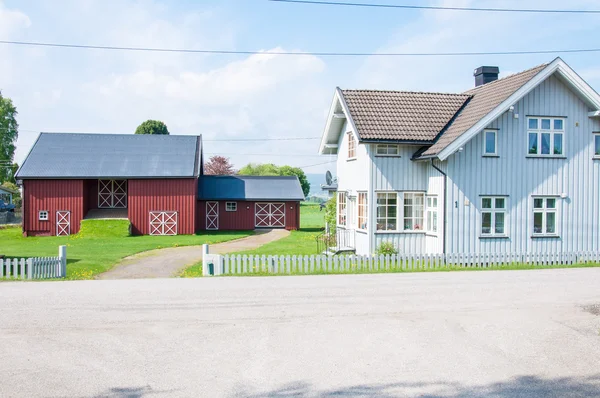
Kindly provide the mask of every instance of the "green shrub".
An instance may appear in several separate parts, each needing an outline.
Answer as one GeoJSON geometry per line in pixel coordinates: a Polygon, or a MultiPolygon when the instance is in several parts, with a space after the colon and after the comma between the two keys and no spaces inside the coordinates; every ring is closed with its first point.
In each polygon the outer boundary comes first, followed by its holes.
{"type": "Polygon", "coordinates": [[[398,251],[391,241],[383,241],[378,247],[375,253],[377,255],[393,255],[398,254],[398,251]]]}
{"type": "Polygon", "coordinates": [[[325,221],[329,227],[329,231],[335,231],[337,226],[337,198],[336,200],[337,195],[336,194],[326,202],[325,211],[325,221]]]}

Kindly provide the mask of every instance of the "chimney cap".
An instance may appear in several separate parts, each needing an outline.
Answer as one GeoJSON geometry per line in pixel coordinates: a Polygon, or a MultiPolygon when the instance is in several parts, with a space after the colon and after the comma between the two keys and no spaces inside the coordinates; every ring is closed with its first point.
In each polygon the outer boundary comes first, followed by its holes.
{"type": "Polygon", "coordinates": [[[472,75],[477,76],[483,74],[499,74],[499,67],[495,66],[480,66],[474,70],[474,74],[472,75]]]}

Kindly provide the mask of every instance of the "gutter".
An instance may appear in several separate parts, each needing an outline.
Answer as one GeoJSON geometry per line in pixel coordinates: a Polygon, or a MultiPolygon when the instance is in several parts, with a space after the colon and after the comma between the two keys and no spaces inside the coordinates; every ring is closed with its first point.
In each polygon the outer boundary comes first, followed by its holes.
{"type": "Polygon", "coordinates": [[[433,157],[431,160],[431,164],[434,169],[441,173],[444,177],[443,189],[444,193],[443,208],[444,208],[443,213],[444,220],[443,231],[443,254],[446,254],[446,250],[447,228],[447,175],[444,171],[437,167],[434,163],[433,157]]]}

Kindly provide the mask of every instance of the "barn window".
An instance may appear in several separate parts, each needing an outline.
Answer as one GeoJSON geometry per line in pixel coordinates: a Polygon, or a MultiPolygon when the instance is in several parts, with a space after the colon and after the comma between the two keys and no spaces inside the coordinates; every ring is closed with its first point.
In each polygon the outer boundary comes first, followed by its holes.
{"type": "Polygon", "coordinates": [[[47,221],[48,219],[48,211],[46,210],[40,210],[38,214],[38,219],[41,221],[47,221]]]}
{"type": "Polygon", "coordinates": [[[347,133],[348,137],[348,160],[355,159],[356,157],[356,141],[352,132],[348,132],[350,133],[347,133]]]}
{"type": "Polygon", "coordinates": [[[528,156],[557,157],[563,156],[564,152],[564,143],[563,139],[565,131],[565,119],[561,118],[546,118],[530,117],[527,122],[528,134],[528,156]]]}
{"type": "Polygon", "coordinates": [[[346,220],[347,202],[347,193],[345,192],[338,192],[338,225],[343,226],[347,225],[346,224],[346,220]]]}
{"type": "Polygon", "coordinates": [[[481,233],[482,236],[502,236],[506,235],[505,227],[506,211],[506,197],[496,197],[490,196],[488,197],[482,197],[481,216],[482,216],[481,233]]]}
{"type": "Polygon", "coordinates": [[[226,202],[226,211],[230,212],[234,212],[237,211],[237,202],[226,202]]]}
{"type": "Polygon", "coordinates": [[[367,192],[358,192],[358,228],[362,230],[367,230],[368,213],[368,209],[367,192]]]}

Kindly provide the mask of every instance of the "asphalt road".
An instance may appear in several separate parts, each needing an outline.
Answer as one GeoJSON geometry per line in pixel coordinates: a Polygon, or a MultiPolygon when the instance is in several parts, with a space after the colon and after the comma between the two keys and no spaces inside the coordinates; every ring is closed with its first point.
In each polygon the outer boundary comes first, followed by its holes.
{"type": "Polygon", "coordinates": [[[0,283],[0,397],[334,397],[600,397],[600,302],[600,268],[592,269],[431,273],[415,274],[240,278],[131,280],[33,283],[0,283]]]}

